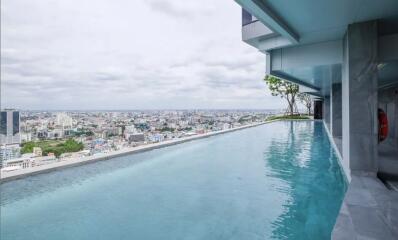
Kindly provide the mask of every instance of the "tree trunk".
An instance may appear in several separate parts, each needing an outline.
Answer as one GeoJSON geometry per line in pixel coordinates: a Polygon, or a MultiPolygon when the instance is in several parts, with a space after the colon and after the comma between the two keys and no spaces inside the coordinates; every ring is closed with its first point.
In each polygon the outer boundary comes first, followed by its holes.
{"type": "Polygon", "coordinates": [[[292,116],[293,114],[293,103],[289,103],[289,115],[292,116]]]}
{"type": "Polygon", "coordinates": [[[290,115],[293,116],[294,114],[294,108],[295,100],[293,95],[292,97],[290,109],[290,115]]]}

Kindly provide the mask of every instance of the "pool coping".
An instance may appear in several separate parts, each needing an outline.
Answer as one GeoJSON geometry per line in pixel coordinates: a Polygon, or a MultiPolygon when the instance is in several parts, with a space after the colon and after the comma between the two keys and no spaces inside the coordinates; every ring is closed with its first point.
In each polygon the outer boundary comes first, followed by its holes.
{"type": "Polygon", "coordinates": [[[322,121],[323,123],[323,125],[329,139],[329,141],[333,148],[338,158],[338,162],[339,164],[341,169],[342,169],[344,174],[343,175],[346,181],[347,185],[351,182],[351,175],[350,170],[345,168],[343,164],[343,159],[342,154],[337,146],[335,142],[335,140],[329,130],[324,120],[315,120],[318,121],[322,121]]]}

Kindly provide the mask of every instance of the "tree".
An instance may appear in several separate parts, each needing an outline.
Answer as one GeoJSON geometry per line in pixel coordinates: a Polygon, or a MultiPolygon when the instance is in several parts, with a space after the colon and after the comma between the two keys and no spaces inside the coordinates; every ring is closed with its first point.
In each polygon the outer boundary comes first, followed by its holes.
{"type": "Polygon", "coordinates": [[[291,116],[294,114],[294,106],[295,108],[297,94],[299,93],[299,87],[297,84],[291,83],[287,81],[270,75],[266,75],[264,79],[268,86],[270,91],[273,96],[279,96],[287,101],[288,105],[288,111],[291,116]]]}
{"type": "Polygon", "coordinates": [[[299,93],[298,97],[299,99],[307,109],[308,113],[308,115],[311,115],[312,103],[312,99],[309,94],[305,93],[299,93]]]}
{"type": "Polygon", "coordinates": [[[36,146],[34,142],[27,142],[23,144],[21,150],[21,154],[30,153],[34,152],[33,151],[33,147],[35,147],[36,146]]]}

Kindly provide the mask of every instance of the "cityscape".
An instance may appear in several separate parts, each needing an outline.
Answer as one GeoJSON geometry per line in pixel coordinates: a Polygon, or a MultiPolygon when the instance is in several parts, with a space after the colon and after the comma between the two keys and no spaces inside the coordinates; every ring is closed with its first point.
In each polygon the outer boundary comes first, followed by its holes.
{"type": "Polygon", "coordinates": [[[109,111],[20,111],[12,109],[5,109],[1,114],[1,146],[0,150],[1,164],[1,171],[6,172],[39,166],[61,161],[65,161],[99,155],[125,149],[133,149],[139,146],[148,145],[225,130],[233,129],[240,127],[263,122],[272,115],[279,114],[280,110],[173,110],[109,111]]]}
{"type": "Polygon", "coordinates": [[[262,240],[266,239],[323,240],[398,240],[398,0],[358,1],[336,0],[311,1],[247,0],[188,1],[184,0],[109,1],[3,0],[1,4],[0,139],[0,240],[132,240],[182,239],[199,240],[262,240]]]}

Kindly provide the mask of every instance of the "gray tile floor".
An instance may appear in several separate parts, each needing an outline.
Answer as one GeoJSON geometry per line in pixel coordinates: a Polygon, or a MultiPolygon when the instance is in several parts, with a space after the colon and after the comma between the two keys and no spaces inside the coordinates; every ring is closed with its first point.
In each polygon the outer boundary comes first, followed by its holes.
{"type": "Polygon", "coordinates": [[[387,189],[383,183],[374,176],[360,173],[354,173],[348,189],[332,234],[332,239],[337,240],[348,239],[353,240],[358,239],[373,239],[394,240],[398,239],[398,192],[387,189]]]}

